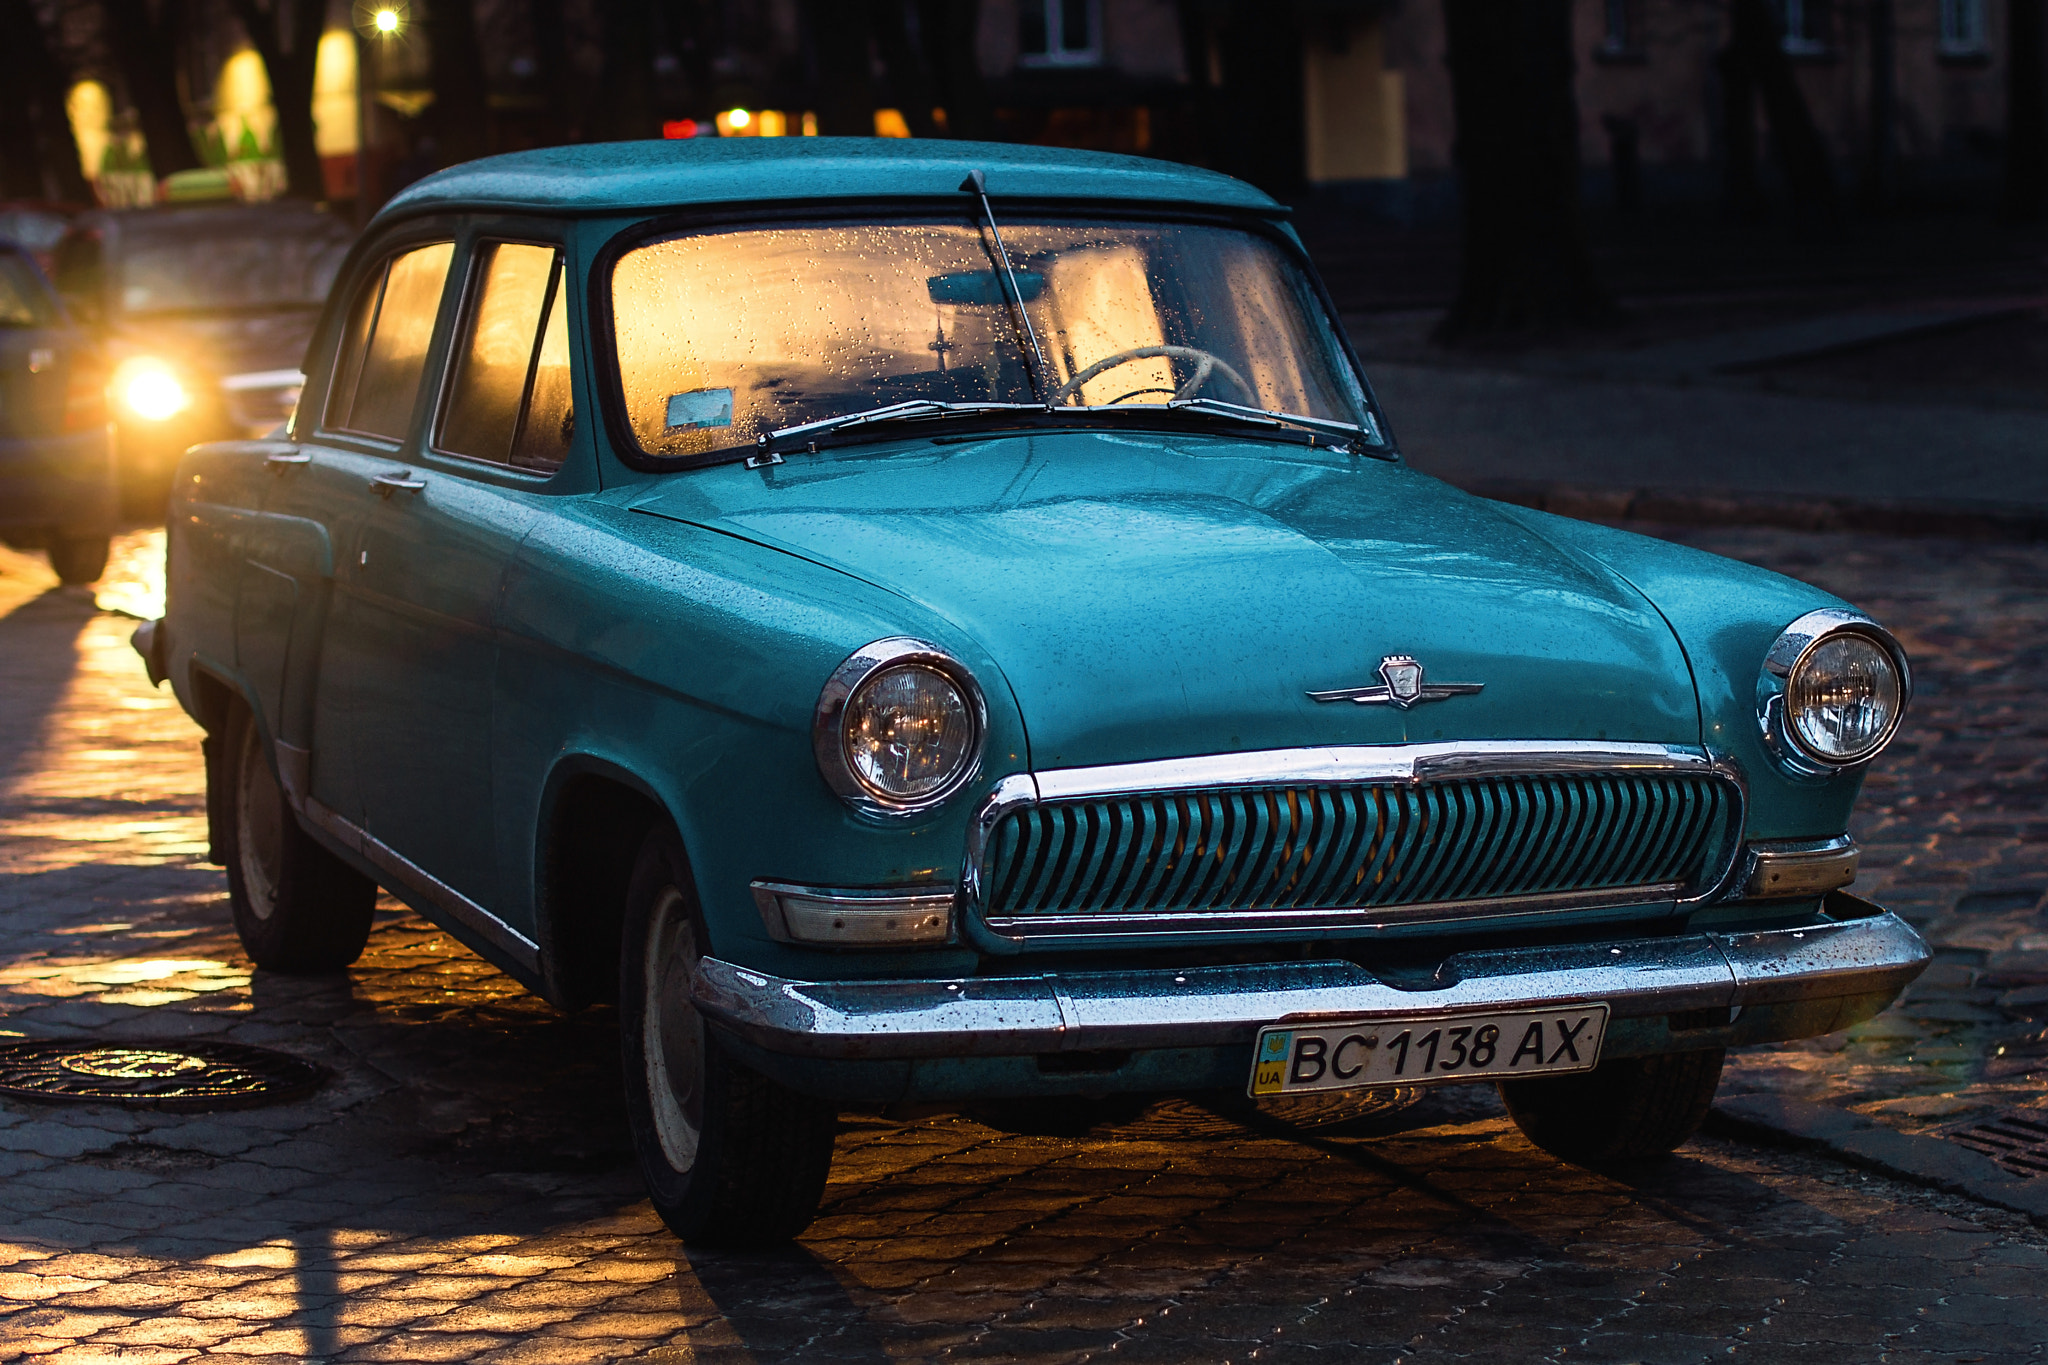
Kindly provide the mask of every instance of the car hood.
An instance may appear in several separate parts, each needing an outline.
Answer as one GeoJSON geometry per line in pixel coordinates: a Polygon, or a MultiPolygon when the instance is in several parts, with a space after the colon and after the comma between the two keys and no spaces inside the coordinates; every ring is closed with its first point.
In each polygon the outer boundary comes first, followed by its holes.
{"type": "Polygon", "coordinates": [[[634,509],[741,536],[833,567],[900,595],[971,635],[999,665],[1021,711],[1036,769],[1307,745],[1552,738],[1699,743],[1699,714],[1686,660],[1670,629],[1643,595],[1592,559],[1549,542],[1484,502],[1397,464],[1272,443],[1206,437],[1066,432],[830,450],[752,472],[736,465],[671,476],[633,500],[634,509]],[[1411,708],[1311,700],[1308,692],[1375,685],[1383,657],[1415,656],[1430,682],[1484,683],[1484,691],[1411,708]]]}

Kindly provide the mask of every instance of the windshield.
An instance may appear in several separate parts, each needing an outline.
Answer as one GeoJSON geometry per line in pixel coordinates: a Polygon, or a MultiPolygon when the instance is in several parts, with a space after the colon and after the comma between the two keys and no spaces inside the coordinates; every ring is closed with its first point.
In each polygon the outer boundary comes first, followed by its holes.
{"type": "Polygon", "coordinates": [[[1197,397],[1349,423],[1362,420],[1365,397],[1305,276],[1278,244],[1254,232],[1205,225],[1002,222],[1003,240],[1047,370],[1035,392],[1031,343],[1016,324],[1010,289],[984,230],[963,220],[803,226],[691,233],[646,244],[623,255],[611,276],[615,337],[624,396],[634,434],[650,455],[688,455],[751,442],[763,432],[916,399],[961,403],[1050,401],[1062,407],[1130,406],[1197,397]]]}
{"type": "Polygon", "coordinates": [[[30,261],[11,252],[0,252],[0,328],[36,328],[54,325],[56,317],[52,299],[37,270],[30,261]]]}
{"type": "Polygon", "coordinates": [[[349,246],[347,239],[336,235],[243,235],[167,237],[126,242],[120,261],[119,307],[129,313],[214,310],[247,307],[322,304],[349,246]]]}

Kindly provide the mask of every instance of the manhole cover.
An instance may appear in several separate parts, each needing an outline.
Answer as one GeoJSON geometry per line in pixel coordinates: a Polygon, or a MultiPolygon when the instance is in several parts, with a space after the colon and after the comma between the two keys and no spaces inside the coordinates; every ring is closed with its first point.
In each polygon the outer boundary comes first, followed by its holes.
{"type": "Polygon", "coordinates": [[[118,1043],[74,1040],[0,1043],[0,1095],[35,1101],[111,1103],[168,1110],[206,1110],[251,1107],[301,1098],[316,1089],[326,1077],[324,1071],[312,1063],[261,1048],[221,1043],[118,1043]]]}
{"type": "Polygon", "coordinates": [[[2017,1175],[2028,1177],[2048,1175],[2048,1110],[2013,1110],[1988,1120],[1980,1120],[1947,1129],[1945,1134],[1950,1140],[1989,1156],[2003,1168],[2017,1175]]]}

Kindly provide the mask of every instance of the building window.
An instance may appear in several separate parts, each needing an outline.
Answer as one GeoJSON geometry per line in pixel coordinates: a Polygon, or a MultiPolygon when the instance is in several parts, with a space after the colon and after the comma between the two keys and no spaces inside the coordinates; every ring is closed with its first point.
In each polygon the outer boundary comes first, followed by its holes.
{"type": "Polygon", "coordinates": [[[1938,0],[1938,53],[1946,57],[1979,57],[1985,52],[1983,0],[1938,0]]]}
{"type": "Polygon", "coordinates": [[[1778,0],[1777,9],[1781,27],[1783,48],[1789,55],[1809,57],[1827,55],[1831,50],[1828,41],[1828,0],[1778,0]]]}
{"type": "Polygon", "coordinates": [[[1594,53],[1596,59],[1607,61],[1639,61],[1643,52],[1640,13],[1640,0],[1604,0],[1603,11],[1603,36],[1594,53]]]}
{"type": "Polygon", "coordinates": [[[1020,33],[1020,67],[1069,67],[1101,65],[1102,59],[1101,0],[1021,0],[1019,11],[1020,33]]]}

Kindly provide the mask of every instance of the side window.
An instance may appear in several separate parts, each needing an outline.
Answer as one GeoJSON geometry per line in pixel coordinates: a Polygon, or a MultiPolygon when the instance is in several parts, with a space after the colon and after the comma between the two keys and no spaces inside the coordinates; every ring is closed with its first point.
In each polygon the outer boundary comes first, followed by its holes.
{"type": "Polygon", "coordinates": [[[573,423],[568,357],[567,308],[561,254],[555,247],[513,243],[485,243],[478,246],[471,294],[436,447],[448,452],[527,469],[553,471],[565,458],[573,423]]]}
{"type": "Polygon", "coordinates": [[[411,418],[453,252],[453,243],[442,241],[391,257],[383,269],[364,283],[353,306],[328,401],[326,426],[403,441],[411,418]]]}

